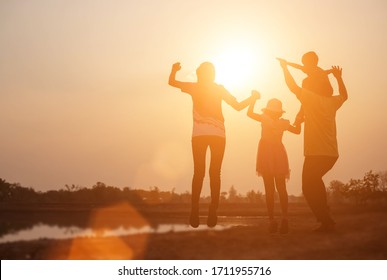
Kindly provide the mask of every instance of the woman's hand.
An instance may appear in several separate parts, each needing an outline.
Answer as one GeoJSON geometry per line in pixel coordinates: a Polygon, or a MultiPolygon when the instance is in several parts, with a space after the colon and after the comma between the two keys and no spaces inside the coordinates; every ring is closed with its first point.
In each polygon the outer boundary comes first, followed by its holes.
{"type": "Polygon", "coordinates": [[[252,98],[256,99],[254,100],[260,99],[261,96],[259,92],[255,90],[252,90],[251,94],[252,98]]]}
{"type": "Polygon", "coordinates": [[[175,72],[179,71],[181,68],[180,62],[177,62],[173,64],[172,67],[172,71],[175,72]]]}
{"type": "Polygon", "coordinates": [[[285,59],[280,58],[276,58],[280,63],[280,65],[282,68],[287,67],[288,63],[285,59]]]}

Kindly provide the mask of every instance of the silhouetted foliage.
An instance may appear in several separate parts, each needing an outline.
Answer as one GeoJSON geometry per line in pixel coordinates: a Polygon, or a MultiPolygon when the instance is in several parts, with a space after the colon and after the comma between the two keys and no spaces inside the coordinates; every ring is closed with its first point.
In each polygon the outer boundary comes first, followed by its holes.
{"type": "Polygon", "coordinates": [[[328,188],[330,198],[333,203],[343,203],[347,202],[348,185],[338,180],[332,180],[329,185],[329,190],[328,188]]]}
{"type": "Polygon", "coordinates": [[[228,195],[228,199],[226,199],[230,202],[239,202],[240,198],[241,198],[234,186],[235,185],[232,185],[229,190],[228,195]]]}
{"type": "Polygon", "coordinates": [[[0,201],[6,201],[10,199],[11,197],[11,184],[7,182],[3,179],[0,179],[0,201]]]}
{"type": "MultiPolygon", "coordinates": [[[[81,203],[90,205],[99,204],[107,204],[125,201],[135,205],[146,204],[175,203],[180,203],[187,204],[191,203],[191,193],[187,191],[179,194],[175,192],[174,188],[170,191],[162,191],[158,186],[151,186],[148,190],[140,189],[134,189],[127,187],[121,188],[109,186],[102,182],[98,182],[90,188],[83,187],[76,185],[65,185],[64,188],[57,190],[50,190],[43,192],[37,191],[30,187],[29,188],[23,187],[18,183],[10,183],[5,180],[0,178],[0,202],[29,203],[81,203]]],[[[328,192],[333,203],[353,203],[358,204],[383,203],[387,203],[387,171],[375,173],[371,170],[365,174],[362,179],[351,179],[346,184],[340,181],[336,180],[331,181],[328,188],[328,192]]],[[[220,193],[220,201],[224,203],[264,203],[264,195],[259,191],[250,190],[244,195],[239,194],[236,187],[232,185],[228,192],[224,191],[220,193]]],[[[212,199],[209,196],[200,198],[201,203],[209,203],[212,199]]],[[[297,201],[293,196],[292,201],[297,201]]]]}
{"type": "Polygon", "coordinates": [[[346,202],[352,202],[356,204],[377,203],[387,203],[387,191],[386,186],[387,172],[380,172],[376,174],[371,170],[366,173],[362,179],[350,179],[349,182],[345,184],[339,181],[335,180],[330,183],[329,190],[333,202],[337,202],[341,203],[346,202]]]}
{"type": "Polygon", "coordinates": [[[26,188],[17,183],[11,184],[2,179],[0,179],[0,201],[13,201],[22,202],[20,201],[27,202],[34,202],[38,200],[38,196],[39,194],[35,192],[35,190],[31,188],[26,188]]]}
{"type": "Polygon", "coordinates": [[[379,186],[382,191],[385,192],[387,191],[387,171],[382,171],[378,173],[379,177],[379,182],[380,186],[379,186]]]}
{"type": "Polygon", "coordinates": [[[261,191],[254,192],[256,191],[252,190],[248,192],[247,191],[246,197],[248,202],[251,203],[262,203],[264,198],[264,196],[261,191]]]}
{"type": "MultiPolygon", "coordinates": [[[[115,203],[121,201],[127,201],[135,205],[144,204],[176,203],[191,204],[191,193],[187,191],[180,194],[176,193],[174,188],[170,191],[161,191],[159,187],[153,186],[147,190],[143,189],[132,189],[128,187],[121,188],[109,186],[102,182],[98,182],[90,188],[83,187],[76,185],[65,185],[64,188],[57,190],[50,190],[43,192],[38,192],[31,188],[26,188],[17,183],[13,184],[7,182],[3,179],[0,179],[0,201],[15,202],[50,203],[81,203],[89,205],[115,203]]],[[[262,203],[263,193],[251,191],[245,196],[238,194],[235,187],[231,186],[229,193],[225,191],[221,193],[221,202],[244,203],[262,203]]],[[[200,198],[201,203],[211,203],[211,196],[200,198]]]]}

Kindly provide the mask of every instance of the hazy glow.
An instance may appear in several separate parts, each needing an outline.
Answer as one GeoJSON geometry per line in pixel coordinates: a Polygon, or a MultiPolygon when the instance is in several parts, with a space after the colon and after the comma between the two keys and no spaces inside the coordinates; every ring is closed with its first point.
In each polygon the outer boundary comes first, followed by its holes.
{"type": "MultiPolygon", "coordinates": [[[[324,69],[336,64],[343,67],[343,77],[347,85],[349,98],[337,115],[337,123],[340,158],[332,171],[324,178],[327,182],[336,179],[346,182],[351,178],[358,178],[371,169],[377,171],[387,169],[387,130],[386,103],[387,81],[385,74],[387,38],[384,34],[387,27],[387,0],[363,1],[344,0],[310,1],[195,0],[91,1],[36,0],[32,1],[0,1],[0,177],[8,181],[42,190],[63,188],[66,183],[90,187],[98,181],[119,187],[148,188],[155,185],[163,190],[190,191],[192,171],[191,137],[192,129],[192,102],[190,97],[169,86],[167,81],[171,65],[179,60],[183,69],[177,74],[181,80],[196,81],[195,70],[204,61],[212,61],[216,66],[218,82],[222,84],[239,100],[249,96],[252,89],[260,90],[262,97],[255,106],[258,113],[266,104],[267,100],[274,97],[282,100],[285,112],[284,117],[292,121],[299,107],[299,101],[289,92],[275,57],[279,56],[299,63],[303,52],[314,50],[320,55],[319,65],[324,69]]],[[[224,110],[227,138],[226,152],[222,167],[222,191],[228,191],[233,184],[241,195],[252,189],[263,191],[262,179],[255,176],[255,159],[261,124],[247,118],[246,111],[237,112],[225,104],[224,110]]],[[[287,150],[292,173],[288,186],[289,194],[300,194],[302,164],[303,158],[302,137],[288,134],[282,139],[287,150]]],[[[300,71],[293,71],[299,84],[304,76],[300,71]]],[[[204,182],[203,194],[209,194],[208,180],[204,182]]]]}
{"type": "Polygon", "coordinates": [[[214,57],[213,62],[216,68],[216,81],[231,90],[244,87],[248,81],[250,84],[254,75],[253,71],[257,61],[258,53],[253,51],[247,46],[231,46],[222,52],[218,55],[214,57]]]}

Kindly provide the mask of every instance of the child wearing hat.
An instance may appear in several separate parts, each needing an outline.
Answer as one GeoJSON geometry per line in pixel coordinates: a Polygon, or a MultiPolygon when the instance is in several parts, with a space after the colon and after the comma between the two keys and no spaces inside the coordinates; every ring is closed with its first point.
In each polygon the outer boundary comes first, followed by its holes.
{"type": "Polygon", "coordinates": [[[255,97],[248,108],[247,115],[251,118],[261,123],[262,128],[260,141],[259,141],[256,164],[257,175],[262,176],[264,183],[267,207],[269,219],[269,232],[272,233],[278,232],[278,225],[274,217],[274,197],[276,188],[279,196],[282,214],[282,220],[279,228],[279,232],[283,234],[288,233],[289,229],[288,222],[288,196],[286,188],[286,179],[290,177],[290,172],[287,154],[286,150],[282,142],[282,137],[285,130],[296,134],[300,134],[301,130],[300,124],[296,125],[291,125],[289,121],[280,117],[286,112],[282,110],[282,104],[280,100],[276,99],[269,100],[266,107],[262,109],[263,114],[253,113],[256,100],[260,98],[259,92],[253,90],[252,95],[255,97]]]}

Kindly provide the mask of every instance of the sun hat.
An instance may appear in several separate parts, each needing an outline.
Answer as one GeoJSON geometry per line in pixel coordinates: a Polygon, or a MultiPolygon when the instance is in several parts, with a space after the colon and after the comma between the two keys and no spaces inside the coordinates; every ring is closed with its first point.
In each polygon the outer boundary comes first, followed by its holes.
{"type": "Polygon", "coordinates": [[[266,106],[266,108],[263,108],[262,111],[269,111],[279,113],[283,113],[286,111],[282,110],[282,102],[279,100],[275,98],[269,100],[266,106]]]}

